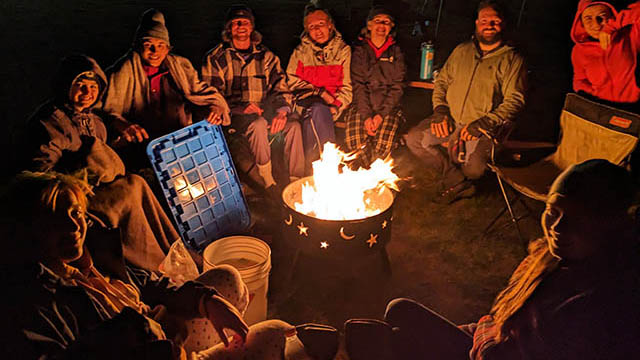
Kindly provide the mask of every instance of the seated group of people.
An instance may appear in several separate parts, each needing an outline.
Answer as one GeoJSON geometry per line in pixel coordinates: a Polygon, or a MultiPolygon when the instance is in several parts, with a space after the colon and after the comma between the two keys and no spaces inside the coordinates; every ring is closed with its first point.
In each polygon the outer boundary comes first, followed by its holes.
{"type": "MultiPolygon", "coordinates": [[[[171,244],[180,237],[144,179],[131,171],[147,164],[139,144],[191,124],[196,117],[227,126],[227,135],[247,139],[264,186],[273,189],[269,134],[284,133],[286,163],[292,178],[303,176],[305,156],[314,156],[324,142],[336,140],[332,122],[345,111],[347,122],[347,147],[358,152],[363,164],[389,154],[402,116],[399,106],[405,73],[404,59],[391,34],[394,18],[382,8],[373,8],[353,55],[335,28],[327,11],[313,6],[305,10],[303,39],[292,55],[285,74],[277,57],[261,44],[250,8],[236,5],[230,9],[223,35],[224,42],[206,54],[201,78],[187,59],[170,53],[170,42],[163,15],[154,9],[144,13],[131,50],[107,71],[108,77],[93,59],[82,55],[66,57],[56,77],[53,99],[39,108],[29,123],[28,171],[18,176],[5,195],[2,227],[10,257],[3,270],[7,295],[3,297],[8,318],[2,332],[2,353],[9,358],[184,358],[184,320],[199,317],[210,319],[224,344],[187,355],[194,359],[245,358],[248,353],[263,359],[281,359],[286,337],[295,333],[295,327],[275,319],[248,327],[241,317],[249,296],[237,270],[228,266],[219,267],[179,287],[154,274],[171,244]],[[127,168],[120,155],[107,144],[114,145],[127,161],[127,168]],[[236,334],[228,339],[224,328],[236,334]]],[[[385,340],[372,338],[379,331],[347,341],[352,359],[464,358],[479,359],[621,359],[637,352],[640,332],[637,253],[638,238],[628,210],[635,192],[628,171],[603,160],[592,160],[569,168],[554,182],[542,220],[544,238],[531,243],[529,252],[496,300],[490,313],[475,323],[458,327],[418,303],[405,299],[394,300],[387,309],[384,322],[371,321],[372,326],[394,327],[385,340]]],[[[449,202],[474,191],[470,180],[482,175],[492,141],[498,141],[524,104],[526,71],[522,57],[501,38],[505,15],[494,0],[480,2],[474,39],[457,46],[434,83],[434,115],[406,134],[407,146],[419,158],[444,170],[440,198],[449,202]]],[[[578,45],[605,52],[598,61],[614,61],[611,52],[622,41],[618,55],[635,46],[633,15],[618,13],[606,3],[582,1],[573,34],[578,45]],[[590,20],[602,27],[595,33],[590,20]]],[[[599,97],[603,88],[619,93],[603,74],[596,76],[593,62],[583,60],[581,89],[599,97]]],[[[631,103],[637,100],[629,89],[629,98],[607,100],[631,103]]],[[[580,56],[574,48],[574,67],[580,56]]]]}

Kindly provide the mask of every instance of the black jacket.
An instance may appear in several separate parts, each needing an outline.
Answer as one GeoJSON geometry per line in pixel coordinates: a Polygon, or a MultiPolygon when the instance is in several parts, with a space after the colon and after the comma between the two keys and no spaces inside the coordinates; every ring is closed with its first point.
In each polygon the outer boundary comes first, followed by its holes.
{"type": "Polygon", "coordinates": [[[358,113],[365,119],[378,114],[384,117],[398,107],[403,93],[406,68],[403,55],[398,45],[394,42],[377,59],[374,51],[365,39],[361,38],[354,47],[351,64],[351,73],[353,88],[353,105],[358,113]]]}

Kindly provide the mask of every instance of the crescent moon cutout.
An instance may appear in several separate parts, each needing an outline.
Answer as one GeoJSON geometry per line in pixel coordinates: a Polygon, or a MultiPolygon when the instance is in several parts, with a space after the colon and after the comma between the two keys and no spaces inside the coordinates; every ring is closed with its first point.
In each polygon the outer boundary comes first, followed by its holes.
{"type": "Polygon", "coordinates": [[[351,240],[355,238],[355,235],[346,235],[344,232],[344,227],[341,227],[340,231],[340,235],[343,239],[347,240],[351,240]]]}
{"type": "Polygon", "coordinates": [[[283,221],[285,222],[286,225],[291,225],[292,223],[292,215],[290,214],[288,219],[283,221]]]}

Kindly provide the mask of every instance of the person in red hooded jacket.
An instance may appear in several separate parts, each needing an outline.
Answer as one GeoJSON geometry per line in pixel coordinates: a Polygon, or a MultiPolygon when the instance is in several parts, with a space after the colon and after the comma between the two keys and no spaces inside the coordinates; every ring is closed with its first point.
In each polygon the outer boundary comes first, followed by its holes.
{"type": "Polygon", "coordinates": [[[640,98],[640,89],[636,79],[638,50],[640,46],[640,2],[635,2],[626,9],[619,12],[608,2],[588,0],[581,0],[578,4],[578,8],[571,32],[571,37],[575,44],[572,51],[572,63],[574,71],[573,88],[575,92],[582,92],[607,102],[617,103],[620,107],[632,110],[637,110],[637,103],[640,98]]]}

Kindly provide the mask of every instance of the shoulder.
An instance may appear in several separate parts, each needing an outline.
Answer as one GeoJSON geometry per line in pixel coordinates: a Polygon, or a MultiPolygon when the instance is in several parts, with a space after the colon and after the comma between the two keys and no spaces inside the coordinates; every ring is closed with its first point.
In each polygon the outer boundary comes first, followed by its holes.
{"type": "Polygon", "coordinates": [[[113,74],[116,74],[122,71],[125,66],[128,65],[132,64],[133,58],[133,50],[131,50],[117,60],[110,66],[105,70],[105,73],[109,76],[113,74]]]}
{"type": "Polygon", "coordinates": [[[225,43],[220,43],[213,48],[208,51],[205,55],[205,59],[214,61],[220,58],[224,54],[226,50],[225,43]]]}
{"type": "Polygon", "coordinates": [[[189,70],[194,69],[192,64],[190,60],[184,57],[177,55],[173,54],[169,54],[167,57],[168,61],[173,61],[180,66],[185,69],[189,70]]]}

